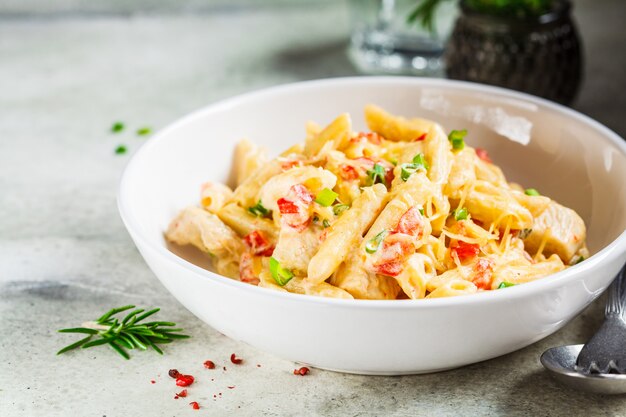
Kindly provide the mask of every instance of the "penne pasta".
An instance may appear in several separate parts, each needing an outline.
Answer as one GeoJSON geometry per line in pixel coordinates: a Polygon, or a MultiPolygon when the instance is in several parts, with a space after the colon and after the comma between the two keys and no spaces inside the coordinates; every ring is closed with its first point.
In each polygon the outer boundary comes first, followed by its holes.
{"type": "Polygon", "coordinates": [[[306,126],[304,141],[293,145],[268,162],[262,149],[246,139],[235,147],[234,167],[237,187],[233,190],[219,183],[207,182],[201,186],[199,207],[184,208],[165,231],[167,241],[181,245],[192,245],[210,255],[217,272],[249,284],[277,291],[343,299],[416,300],[464,295],[496,290],[540,279],[581,261],[588,256],[585,224],[576,212],[531,189],[509,182],[499,167],[492,162],[485,150],[468,146],[465,142],[466,130],[454,130],[447,134],[439,124],[427,120],[393,115],[374,105],[365,107],[365,120],[370,132],[354,132],[349,114],[341,114],[324,128],[310,121],[306,126]]]}

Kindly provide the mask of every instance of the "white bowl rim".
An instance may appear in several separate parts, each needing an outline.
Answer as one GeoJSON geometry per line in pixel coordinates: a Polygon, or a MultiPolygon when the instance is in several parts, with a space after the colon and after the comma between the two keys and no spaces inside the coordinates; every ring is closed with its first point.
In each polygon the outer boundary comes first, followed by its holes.
{"type": "Polygon", "coordinates": [[[464,81],[402,76],[359,76],[321,79],[284,84],[260,89],[221,100],[198,109],[178,119],[159,131],[134,153],[123,172],[119,184],[117,199],[118,208],[122,220],[132,237],[168,261],[192,272],[200,279],[213,279],[215,283],[231,287],[263,296],[268,296],[287,301],[296,301],[327,305],[340,305],[346,308],[352,306],[391,310],[400,309],[442,308],[478,303],[501,302],[525,297],[531,294],[539,294],[569,280],[574,280],[582,276],[607,259],[619,256],[621,252],[626,252],[626,230],[605,247],[581,263],[551,275],[549,279],[544,278],[509,288],[504,291],[485,291],[480,293],[451,297],[416,300],[375,300],[327,298],[277,291],[252,285],[228,278],[200,267],[178,256],[163,246],[157,244],[143,234],[135,225],[128,202],[124,197],[129,191],[129,179],[136,168],[137,161],[171,131],[196,119],[217,111],[226,110],[250,99],[295,90],[311,89],[338,84],[366,85],[371,83],[410,84],[437,87],[453,87],[464,91],[494,93],[509,99],[517,99],[546,107],[587,124],[608,138],[626,156],[626,141],[610,129],[589,117],[564,106],[536,96],[499,87],[464,81]]]}

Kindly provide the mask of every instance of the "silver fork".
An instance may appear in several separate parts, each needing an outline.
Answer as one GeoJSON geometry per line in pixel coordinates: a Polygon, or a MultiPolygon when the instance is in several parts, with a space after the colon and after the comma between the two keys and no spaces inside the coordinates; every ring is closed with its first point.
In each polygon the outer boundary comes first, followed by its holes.
{"type": "Polygon", "coordinates": [[[578,356],[576,364],[576,370],[583,373],[626,373],[626,324],[623,313],[626,309],[626,265],[620,272],[609,288],[607,303],[605,309],[605,320],[598,332],[584,345],[578,356]]]}

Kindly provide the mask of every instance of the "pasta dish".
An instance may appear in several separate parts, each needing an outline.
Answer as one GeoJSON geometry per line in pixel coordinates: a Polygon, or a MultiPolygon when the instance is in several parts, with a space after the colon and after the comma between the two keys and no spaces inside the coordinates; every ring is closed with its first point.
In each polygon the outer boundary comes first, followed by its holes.
{"type": "Polygon", "coordinates": [[[281,291],[328,297],[364,299],[417,299],[454,296],[501,289],[542,278],[581,261],[587,257],[585,224],[577,213],[538,192],[507,181],[500,168],[491,161],[486,151],[466,145],[467,130],[453,130],[446,133],[440,125],[429,120],[394,116],[375,105],[365,107],[365,118],[370,132],[353,132],[349,114],[343,114],[323,128],[312,122],[307,123],[305,139],[270,160],[264,150],[244,138],[235,149],[235,189],[213,181],[201,185],[199,204],[185,208],[173,219],[165,234],[167,240],[178,245],[192,245],[210,256],[218,273],[250,284],[281,291]]]}

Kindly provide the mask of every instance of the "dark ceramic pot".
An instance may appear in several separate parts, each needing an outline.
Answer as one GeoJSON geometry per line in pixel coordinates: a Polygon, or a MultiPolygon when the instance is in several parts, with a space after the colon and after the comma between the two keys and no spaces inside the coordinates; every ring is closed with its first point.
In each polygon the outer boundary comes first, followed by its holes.
{"type": "Polygon", "coordinates": [[[524,20],[492,16],[475,12],[461,2],[461,15],[457,21],[446,50],[447,74],[449,78],[495,85],[522,91],[565,104],[571,103],[577,93],[582,77],[582,53],[578,33],[570,15],[571,5],[568,0],[555,2],[552,11],[535,18],[524,20]]]}

